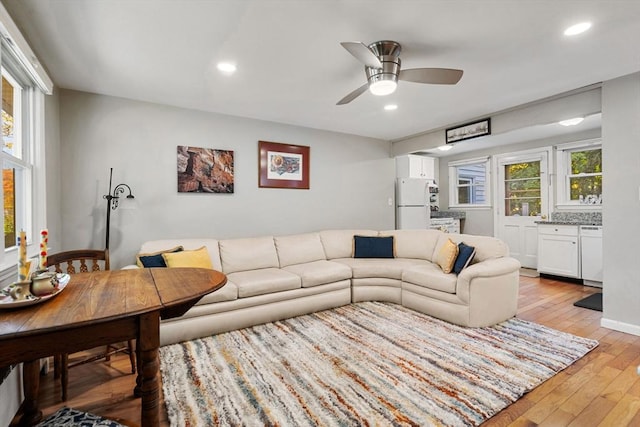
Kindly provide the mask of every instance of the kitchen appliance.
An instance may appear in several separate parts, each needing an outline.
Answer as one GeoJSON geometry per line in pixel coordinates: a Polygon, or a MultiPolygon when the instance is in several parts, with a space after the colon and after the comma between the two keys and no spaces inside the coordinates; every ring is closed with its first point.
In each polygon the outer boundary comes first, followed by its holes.
{"type": "Polygon", "coordinates": [[[598,287],[602,287],[603,273],[603,265],[602,258],[603,254],[602,239],[602,226],[581,225],[580,230],[581,258],[582,270],[582,278],[585,285],[598,287]]]}
{"type": "Polygon", "coordinates": [[[429,206],[431,212],[439,211],[439,188],[435,181],[431,181],[428,183],[429,197],[429,206]]]}
{"type": "Polygon", "coordinates": [[[415,178],[398,178],[396,182],[396,229],[423,229],[428,228],[430,215],[428,185],[430,180],[415,178]]]}

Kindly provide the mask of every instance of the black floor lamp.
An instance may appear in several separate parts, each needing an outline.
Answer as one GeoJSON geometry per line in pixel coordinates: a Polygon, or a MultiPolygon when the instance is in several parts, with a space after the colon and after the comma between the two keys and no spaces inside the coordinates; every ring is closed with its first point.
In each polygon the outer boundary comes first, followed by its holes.
{"type": "Polygon", "coordinates": [[[110,230],[110,218],[111,210],[115,210],[118,208],[120,196],[124,194],[126,189],[129,194],[125,197],[128,199],[134,199],[131,189],[128,185],[123,183],[116,185],[112,193],[112,178],[113,168],[110,168],[109,190],[108,194],[102,197],[107,200],[106,227],[105,249],[109,250],[110,230]]]}

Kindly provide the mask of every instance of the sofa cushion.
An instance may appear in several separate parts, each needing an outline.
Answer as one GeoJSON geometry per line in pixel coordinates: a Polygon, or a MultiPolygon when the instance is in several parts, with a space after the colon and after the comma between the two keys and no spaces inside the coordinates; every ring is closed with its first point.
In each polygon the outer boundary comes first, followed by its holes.
{"type": "Polygon", "coordinates": [[[279,260],[280,267],[285,267],[291,265],[307,263],[326,259],[319,233],[310,233],[295,235],[274,237],[275,246],[279,260]]]}
{"type": "Polygon", "coordinates": [[[208,253],[207,248],[204,246],[196,250],[190,251],[168,252],[162,254],[162,255],[167,267],[172,268],[180,267],[203,268],[211,269],[213,268],[210,257],[208,253]]]}
{"type": "Polygon", "coordinates": [[[328,230],[319,232],[325,253],[327,259],[345,258],[349,258],[353,256],[353,245],[354,241],[353,237],[356,235],[367,236],[377,236],[379,232],[372,230],[328,230]]]}
{"type": "Polygon", "coordinates": [[[461,242],[465,242],[465,244],[475,247],[476,251],[472,264],[494,258],[499,258],[509,256],[509,249],[506,243],[499,239],[490,236],[486,236],[462,234],[451,234],[443,233],[439,240],[437,250],[442,243],[448,238],[450,238],[457,244],[461,242]]]}
{"type": "Polygon", "coordinates": [[[171,239],[148,241],[143,243],[140,250],[141,253],[146,253],[163,252],[181,245],[186,250],[194,250],[206,246],[214,270],[222,271],[218,244],[218,240],[209,238],[185,238],[183,239],[171,239]]]}
{"type": "Polygon", "coordinates": [[[426,264],[430,264],[430,262],[424,260],[406,259],[394,258],[396,259],[364,258],[341,258],[333,261],[348,265],[352,270],[353,278],[380,278],[401,279],[403,270],[417,265],[426,264]]]}
{"type": "Polygon", "coordinates": [[[460,274],[461,271],[469,265],[473,258],[475,254],[475,248],[471,246],[466,245],[463,241],[458,244],[458,255],[454,263],[453,272],[456,274],[460,274]]]}
{"type": "Polygon", "coordinates": [[[226,284],[221,288],[202,297],[195,305],[201,305],[236,300],[238,297],[238,289],[236,285],[228,279],[226,284]]]}
{"type": "Polygon", "coordinates": [[[181,246],[177,246],[166,250],[162,250],[152,253],[140,253],[136,255],[136,265],[141,268],[167,267],[162,254],[167,253],[183,251],[185,249],[181,246]]]}
{"type": "Polygon", "coordinates": [[[303,288],[311,287],[326,284],[332,283],[347,279],[351,279],[352,275],[351,269],[346,265],[335,262],[323,260],[302,264],[298,264],[284,267],[285,270],[300,276],[303,288]]]}
{"type": "Polygon", "coordinates": [[[398,258],[424,259],[429,261],[433,261],[433,257],[436,245],[440,236],[445,233],[437,230],[426,229],[422,230],[398,230],[380,231],[379,236],[393,236],[395,241],[395,256],[398,258]]]}
{"type": "Polygon", "coordinates": [[[437,264],[428,263],[430,264],[424,264],[407,269],[403,272],[402,281],[438,291],[454,294],[456,293],[457,276],[454,274],[445,274],[437,264]]]}
{"type": "Polygon", "coordinates": [[[394,236],[364,236],[354,235],[354,258],[394,258],[394,236]]]}
{"type": "Polygon", "coordinates": [[[459,249],[456,243],[454,243],[451,239],[447,239],[447,241],[442,244],[439,249],[436,257],[436,261],[444,273],[450,273],[453,269],[454,264],[458,254],[459,249]]]}
{"type": "Polygon", "coordinates": [[[242,271],[270,268],[279,268],[279,263],[273,237],[269,236],[266,237],[222,240],[219,240],[220,254],[222,265],[222,271],[227,274],[242,271]]]}
{"type": "Polygon", "coordinates": [[[293,273],[277,268],[267,268],[263,269],[236,272],[228,274],[228,279],[235,283],[238,289],[238,297],[242,298],[301,288],[301,278],[293,273]]]}

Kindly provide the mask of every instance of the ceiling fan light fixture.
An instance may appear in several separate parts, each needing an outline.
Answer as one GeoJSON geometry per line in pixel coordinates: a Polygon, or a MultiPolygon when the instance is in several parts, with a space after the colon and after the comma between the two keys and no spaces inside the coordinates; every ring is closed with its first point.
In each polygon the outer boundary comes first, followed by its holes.
{"type": "Polygon", "coordinates": [[[569,119],[560,121],[558,123],[563,126],[574,126],[579,124],[585,119],[582,117],[577,117],[569,119]]]}
{"type": "Polygon", "coordinates": [[[378,96],[384,96],[392,94],[396,90],[397,86],[396,82],[392,80],[380,80],[373,82],[369,85],[369,89],[372,94],[378,96]]]}

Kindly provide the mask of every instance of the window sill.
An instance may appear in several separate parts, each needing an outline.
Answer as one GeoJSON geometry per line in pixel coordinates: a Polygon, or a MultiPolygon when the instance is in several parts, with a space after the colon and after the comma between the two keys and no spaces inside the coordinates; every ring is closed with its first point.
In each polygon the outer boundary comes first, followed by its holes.
{"type": "Polygon", "coordinates": [[[555,206],[556,210],[561,211],[601,211],[603,205],[601,204],[594,205],[586,204],[559,204],[555,206]]]}
{"type": "Polygon", "coordinates": [[[451,209],[470,210],[488,210],[492,209],[492,205],[449,205],[448,209],[447,210],[451,209]]]}

